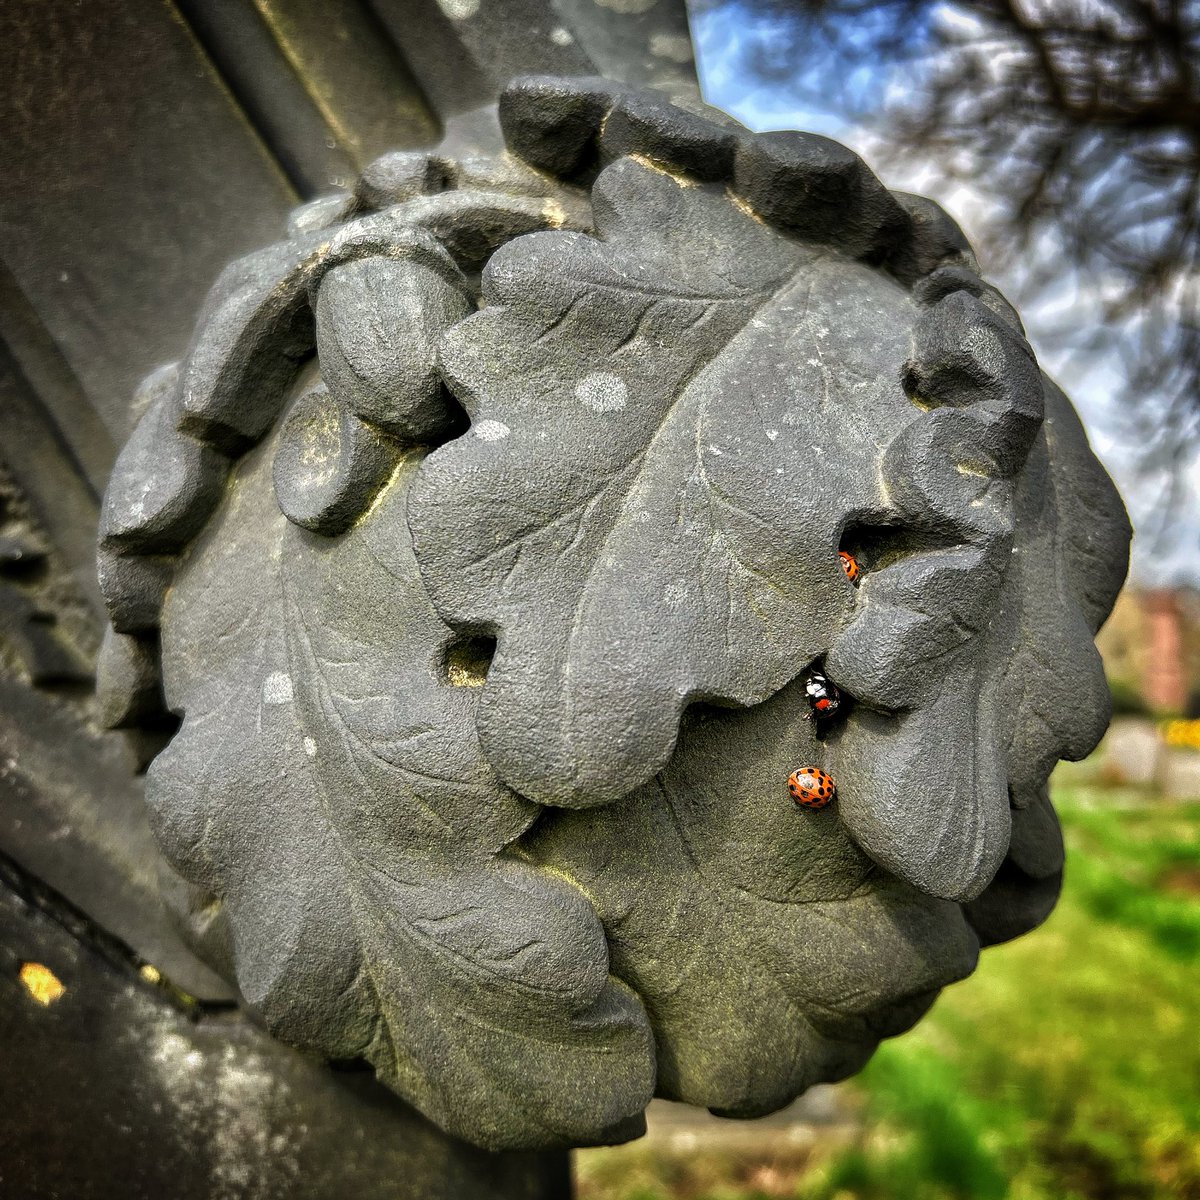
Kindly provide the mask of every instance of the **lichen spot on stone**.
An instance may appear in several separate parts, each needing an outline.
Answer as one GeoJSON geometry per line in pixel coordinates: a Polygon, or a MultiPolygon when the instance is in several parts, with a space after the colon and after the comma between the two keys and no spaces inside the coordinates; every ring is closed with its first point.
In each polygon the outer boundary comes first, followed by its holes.
{"type": "Polygon", "coordinates": [[[628,395],[624,380],[618,375],[608,372],[597,372],[587,376],[578,384],[575,390],[576,397],[584,407],[596,413],[603,414],[618,412],[626,407],[628,395]]]}
{"type": "Polygon", "coordinates": [[[444,663],[446,680],[452,687],[480,688],[485,685],[496,643],[487,638],[470,638],[452,644],[447,650],[444,663]]]}
{"type": "Polygon", "coordinates": [[[263,703],[269,705],[281,705],[290,703],[293,699],[293,686],[290,676],[283,672],[273,672],[264,679],[262,689],[262,695],[263,703]]]}
{"type": "Polygon", "coordinates": [[[477,438],[486,442],[494,442],[502,440],[510,434],[510,428],[502,422],[497,420],[485,420],[472,427],[477,438]]]}
{"type": "Polygon", "coordinates": [[[439,6],[446,15],[453,20],[466,20],[472,18],[478,13],[480,6],[480,0],[438,0],[439,6]]]}

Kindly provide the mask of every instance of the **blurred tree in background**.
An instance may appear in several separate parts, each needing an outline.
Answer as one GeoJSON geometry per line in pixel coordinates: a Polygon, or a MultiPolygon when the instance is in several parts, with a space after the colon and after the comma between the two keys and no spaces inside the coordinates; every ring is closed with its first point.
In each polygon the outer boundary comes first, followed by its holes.
{"type": "Polygon", "coordinates": [[[1179,0],[690,0],[703,73],[714,38],[722,43],[715,101],[724,105],[739,88],[761,127],[786,108],[805,114],[805,125],[854,142],[892,182],[946,198],[965,222],[983,260],[1033,318],[1043,346],[1054,346],[1050,369],[1074,374],[1103,358],[1124,456],[1168,490],[1142,500],[1143,531],[1182,539],[1194,562],[1195,529],[1154,530],[1154,518],[1178,517],[1200,443],[1200,4],[1179,0]]]}

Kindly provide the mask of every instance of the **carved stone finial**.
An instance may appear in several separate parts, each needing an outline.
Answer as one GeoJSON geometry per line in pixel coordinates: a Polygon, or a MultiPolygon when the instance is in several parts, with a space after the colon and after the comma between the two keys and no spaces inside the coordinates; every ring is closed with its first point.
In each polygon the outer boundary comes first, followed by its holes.
{"type": "Polygon", "coordinates": [[[146,648],[159,628],[165,701],[183,724],[149,771],[148,793],[161,845],[176,868],[220,903],[242,995],[281,1037],[334,1058],[366,1057],[384,1081],[453,1133],[494,1148],[585,1144],[634,1136],[652,1093],[747,1116],[778,1108],[809,1085],[857,1071],[880,1039],[911,1026],[942,986],[971,972],[980,945],[1017,935],[1045,918],[1056,897],[1063,851],[1045,780],[1057,759],[1086,755],[1108,722],[1107,687],[1091,640],[1124,577],[1128,522],[1065,397],[1041,374],[1013,309],[980,277],[963,235],[931,201],[889,193],[851,151],[813,134],[752,134],[601,80],[523,79],[499,103],[509,153],[495,161],[388,155],[353,190],[295,213],[288,240],[231,266],[214,286],[186,361],[147,381],[146,412],[113,475],[101,531],[101,577],[115,629],[106,642],[110,694],[128,677],[139,697],[111,711],[144,713],[146,648]],[[787,779],[807,765],[816,802],[798,810],[787,779]]]}

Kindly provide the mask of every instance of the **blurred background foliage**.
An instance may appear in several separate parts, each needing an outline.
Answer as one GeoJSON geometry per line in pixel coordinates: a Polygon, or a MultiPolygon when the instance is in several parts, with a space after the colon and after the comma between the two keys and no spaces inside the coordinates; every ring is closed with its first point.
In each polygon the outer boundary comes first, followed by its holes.
{"type": "Polygon", "coordinates": [[[1133,580],[1100,639],[1119,716],[1109,737],[1088,763],[1060,766],[1052,785],[1069,853],[1062,900],[1044,927],[1013,943],[987,950],[974,977],[947,990],[917,1029],[884,1045],[858,1079],[817,1092],[763,1122],[733,1123],[656,1103],[648,1137],[628,1146],[578,1154],[579,1200],[999,1200],[1200,1200],[1200,720],[1200,679],[1200,37],[1200,3],[1159,0],[689,0],[699,68],[708,99],[756,129],[805,128],[833,136],[855,147],[890,186],[932,194],[964,225],[986,272],[1018,303],[1041,361],[1076,400],[1097,449],[1127,498],[1137,531],[1133,580]]]}

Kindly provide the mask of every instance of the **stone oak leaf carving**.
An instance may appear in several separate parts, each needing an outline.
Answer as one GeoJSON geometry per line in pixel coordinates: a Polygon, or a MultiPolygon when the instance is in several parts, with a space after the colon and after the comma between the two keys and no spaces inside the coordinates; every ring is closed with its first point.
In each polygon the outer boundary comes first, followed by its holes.
{"type": "Polygon", "coordinates": [[[1123,578],[1128,524],[1064,397],[1040,375],[1015,312],[977,273],[963,236],[930,201],[888,193],[853,154],[812,134],[755,135],[601,80],[525,79],[500,101],[507,154],[477,161],[398,153],[373,164],[353,192],[316,200],[293,215],[287,241],[231,266],[216,283],[185,362],[151,376],[138,400],[145,413],[116,468],[103,515],[99,569],[113,624],[101,656],[107,712],[144,717],[156,664],[180,728],[149,770],[147,794],[162,848],[205,907],[192,928],[278,1036],[336,1059],[366,1057],[387,1084],[452,1132],[491,1148],[585,1144],[633,1137],[654,1092],[742,1116],[771,1111],[816,1081],[845,1077],[974,966],[979,946],[1023,933],[1050,912],[1062,872],[1062,842],[1044,782],[1057,758],[1087,753],[1108,717],[1093,637],[1123,578]],[[836,777],[837,803],[800,814],[786,796],[787,773],[808,763],[836,777]],[[835,723],[806,721],[805,671],[818,664],[846,700],[835,723]],[[856,589],[839,564],[844,549],[864,568],[856,589]]]}
{"type": "Polygon", "coordinates": [[[532,824],[538,809],[502,785],[481,755],[472,718],[478,691],[446,686],[439,667],[454,634],[433,612],[422,589],[405,526],[405,496],[415,460],[404,459],[384,497],[349,536],[331,539],[298,528],[281,514],[272,485],[273,440],[246,459],[223,506],[179,573],[164,613],[166,692],[185,724],[152,768],[149,790],[159,836],[195,880],[226,898],[242,992],[283,1037],[338,1057],[367,1057],[384,1078],[443,1126],[483,1142],[504,1143],[518,1125],[526,1139],[562,1143],[629,1135],[653,1089],[653,1047],[641,1005],[625,985],[609,977],[603,928],[583,895],[570,882],[498,853],[532,824]],[[603,1095],[581,1085],[597,1076],[607,1080],[603,1095]]]}
{"type": "Polygon", "coordinates": [[[942,986],[971,973],[980,941],[958,904],[928,896],[877,869],[830,808],[799,821],[792,805],[780,802],[779,783],[798,761],[812,761],[822,753],[811,723],[799,720],[803,686],[794,682],[762,704],[742,711],[702,706],[688,709],[672,761],[653,781],[612,806],[565,813],[558,821],[541,823],[528,842],[529,854],[580,881],[606,925],[614,973],[634,987],[648,1010],[658,1046],[658,1094],[743,1117],[774,1111],[815,1082],[846,1077],[861,1067],[880,1038],[904,1031],[924,1013],[942,986]]]}
{"type": "Polygon", "coordinates": [[[604,170],[592,189],[598,235],[551,233],[511,242],[491,259],[483,276],[484,309],[445,336],[443,370],[476,431],[433,452],[418,471],[410,518],[423,578],[446,620],[495,633],[499,642],[480,705],[479,728],[486,755],[510,786],[543,804],[574,807],[615,801],[667,764],[684,705],[699,696],[755,704],[779,689],[827,646],[846,615],[853,591],[837,564],[837,534],[846,512],[874,501],[873,465],[888,431],[909,417],[894,365],[905,356],[902,328],[884,336],[894,354],[882,379],[871,369],[874,349],[852,349],[847,362],[826,362],[832,328],[849,323],[847,341],[865,343],[891,299],[908,306],[902,290],[870,270],[779,236],[717,191],[693,187],[627,157],[604,170]]]}
{"type": "MultiPolygon", "coordinates": [[[[835,679],[876,711],[850,721],[829,749],[847,827],[880,864],[933,894],[971,900],[992,879],[1009,846],[1008,768],[1001,685],[1014,649],[1019,592],[1005,609],[1001,595],[1013,548],[1013,484],[1042,422],[1042,380],[1017,326],[962,289],[924,307],[891,278],[822,248],[784,240],[723,196],[626,158],[604,170],[592,189],[598,237],[553,232],[512,241],[492,258],[483,277],[484,309],[446,335],[442,367],[478,431],[432,452],[418,472],[410,520],[424,577],[440,613],[453,624],[487,629],[499,639],[478,717],[486,756],[512,788],[542,803],[572,808],[612,802],[644,783],[670,761],[683,708],[697,699],[749,705],[763,701],[825,652],[835,679]],[[855,515],[910,538],[910,552],[872,572],[857,595],[840,568],[836,553],[855,515]]],[[[1072,706],[1016,751],[1040,783],[1063,752],[1094,744],[1108,719],[1100,695],[1082,712],[1072,706]]],[[[1056,654],[1093,691],[1106,691],[1089,634],[1073,629],[1056,654]]],[[[1082,624],[1066,591],[1039,626],[1082,624]]]]}

